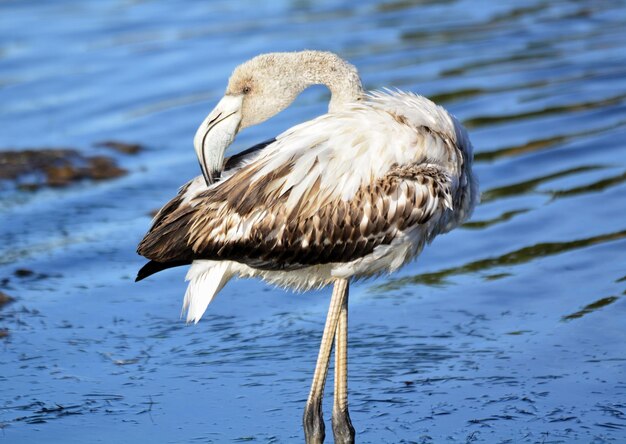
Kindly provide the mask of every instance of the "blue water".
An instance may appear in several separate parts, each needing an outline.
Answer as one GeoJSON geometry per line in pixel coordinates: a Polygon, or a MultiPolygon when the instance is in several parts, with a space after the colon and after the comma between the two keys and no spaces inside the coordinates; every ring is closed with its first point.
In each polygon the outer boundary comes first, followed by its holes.
{"type": "MultiPolygon", "coordinates": [[[[150,214],[199,171],[191,142],[195,129],[223,93],[231,70],[258,53],[308,48],[334,50],[359,67],[366,88],[395,87],[421,93],[444,105],[467,125],[476,150],[476,167],[484,197],[470,224],[437,239],[416,261],[395,275],[354,285],[350,301],[350,407],[359,442],[485,443],[626,443],[626,21],[626,1],[431,2],[427,1],[275,1],[264,5],[250,1],[108,1],[0,2],[0,150],[34,147],[74,147],[87,155],[112,153],[92,144],[109,139],[140,143],[148,147],[137,156],[113,155],[130,174],[120,179],[31,192],[0,188],[0,290],[17,300],[0,311],[0,327],[10,334],[0,341],[0,441],[10,443],[160,442],[302,442],[301,414],[309,388],[330,291],[293,295],[253,280],[230,282],[198,325],[188,327],[179,318],[185,270],[170,270],[137,285],[132,280],[143,261],[133,251],[150,224],[150,214]],[[35,276],[17,277],[16,269],[33,269],[35,276]]],[[[329,93],[321,87],[309,90],[280,116],[238,135],[235,152],[325,111],[329,93]]]]}

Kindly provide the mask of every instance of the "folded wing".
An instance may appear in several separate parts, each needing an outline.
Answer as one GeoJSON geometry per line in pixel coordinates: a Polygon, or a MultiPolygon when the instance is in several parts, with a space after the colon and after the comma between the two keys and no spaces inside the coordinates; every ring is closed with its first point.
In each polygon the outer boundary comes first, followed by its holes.
{"type": "Polygon", "coordinates": [[[160,264],[189,262],[196,259],[231,260],[247,264],[255,268],[274,270],[294,269],[318,264],[353,261],[370,253],[378,246],[390,244],[394,239],[413,227],[438,218],[445,218],[446,211],[452,209],[451,180],[434,164],[413,164],[392,167],[387,174],[366,186],[361,186],[351,199],[344,200],[338,192],[320,192],[320,178],[315,176],[317,169],[312,168],[302,180],[312,184],[305,191],[294,197],[294,186],[287,187],[293,166],[288,164],[266,176],[258,177],[257,172],[264,167],[262,161],[243,168],[223,183],[204,191],[189,199],[184,196],[185,189],[163,209],[157,221],[138,247],[138,253],[160,264]]]}

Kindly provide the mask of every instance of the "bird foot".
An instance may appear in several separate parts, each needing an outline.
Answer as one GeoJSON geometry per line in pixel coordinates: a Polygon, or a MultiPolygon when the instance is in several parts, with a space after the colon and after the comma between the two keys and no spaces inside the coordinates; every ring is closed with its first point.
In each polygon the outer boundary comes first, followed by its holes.
{"type": "Polygon", "coordinates": [[[335,444],[354,444],[355,440],[355,430],[351,422],[348,411],[340,411],[334,410],[332,417],[332,426],[335,444]]]}
{"type": "Polygon", "coordinates": [[[311,402],[306,405],[303,419],[303,423],[305,435],[305,440],[306,444],[323,444],[325,437],[325,427],[322,413],[321,402],[311,402]]]}

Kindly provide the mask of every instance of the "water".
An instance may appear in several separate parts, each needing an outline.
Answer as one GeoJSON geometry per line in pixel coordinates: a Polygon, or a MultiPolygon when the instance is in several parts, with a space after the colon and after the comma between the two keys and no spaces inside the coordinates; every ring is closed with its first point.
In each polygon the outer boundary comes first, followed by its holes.
{"type": "MultiPolygon", "coordinates": [[[[467,125],[477,152],[475,169],[481,180],[483,202],[468,225],[436,240],[418,260],[395,275],[355,285],[350,296],[350,403],[359,442],[478,443],[626,443],[626,150],[626,2],[614,1],[575,2],[279,1],[262,6],[255,2],[156,2],[114,1],[2,2],[0,10],[0,149],[35,147],[75,147],[85,154],[111,153],[92,144],[107,139],[142,143],[148,148],[136,156],[114,155],[130,173],[121,179],[32,192],[1,189],[0,268],[1,290],[17,299],[0,311],[0,326],[10,333],[0,341],[0,441],[9,443],[156,442],[301,442],[301,420],[330,291],[293,295],[254,281],[233,281],[212,304],[205,319],[194,327],[179,321],[184,269],[171,270],[138,285],[131,282],[142,261],[133,251],[150,222],[149,213],[168,199],[182,183],[199,173],[191,142],[195,129],[221,95],[232,67],[261,52],[314,48],[334,50],[359,66],[366,88],[393,87],[419,92],[446,106],[467,125]],[[14,271],[26,268],[36,274],[19,278],[14,271]]],[[[323,88],[312,88],[280,116],[240,134],[234,148],[239,150],[325,111],[328,94],[323,88]]]]}

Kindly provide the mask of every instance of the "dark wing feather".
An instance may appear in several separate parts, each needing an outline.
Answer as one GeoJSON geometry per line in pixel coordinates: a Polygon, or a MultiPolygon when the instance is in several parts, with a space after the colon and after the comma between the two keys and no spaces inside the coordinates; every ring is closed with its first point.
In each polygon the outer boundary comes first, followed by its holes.
{"type": "Polygon", "coordinates": [[[255,145],[232,156],[225,158],[223,170],[226,171],[238,168],[242,165],[241,164],[251,158],[255,154],[269,145],[275,142],[276,138],[273,138],[255,145]]]}
{"type": "MultiPolygon", "coordinates": [[[[178,194],[160,209],[153,221],[150,232],[153,232],[163,225],[164,222],[167,218],[167,228],[162,231],[169,233],[175,232],[182,227],[181,225],[188,221],[184,212],[179,211],[187,193],[193,181],[192,180],[179,189],[178,194]]],[[[190,264],[193,259],[192,255],[186,254],[186,251],[182,251],[178,260],[166,261],[162,262],[151,260],[142,267],[137,274],[136,281],[140,281],[151,275],[169,268],[190,264]]],[[[276,140],[273,138],[255,145],[241,152],[224,159],[224,166],[223,170],[227,171],[240,168],[242,164],[251,158],[261,150],[273,143],[276,140]]]]}
{"type": "Polygon", "coordinates": [[[180,266],[187,265],[191,264],[191,261],[172,261],[165,263],[150,260],[139,271],[136,277],[135,282],[140,281],[150,276],[163,270],[180,266]]]}
{"type": "Polygon", "coordinates": [[[273,177],[261,182],[252,183],[247,179],[253,176],[255,165],[250,165],[237,173],[237,178],[202,193],[192,200],[193,206],[187,204],[171,212],[160,225],[153,228],[140,244],[138,252],[148,258],[160,262],[202,259],[238,261],[260,269],[284,270],[334,262],[350,262],[371,253],[376,246],[390,244],[399,233],[437,217],[445,217],[447,208],[452,209],[451,183],[447,175],[435,165],[413,164],[393,168],[388,174],[369,185],[360,188],[352,200],[346,201],[336,198],[318,207],[314,206],[316,196],[308,192],[294,209],[286,207],[289,191],[278,195],[272,185],[276,178],[284,177],[289,171],[273,171],[273,177]]]}

